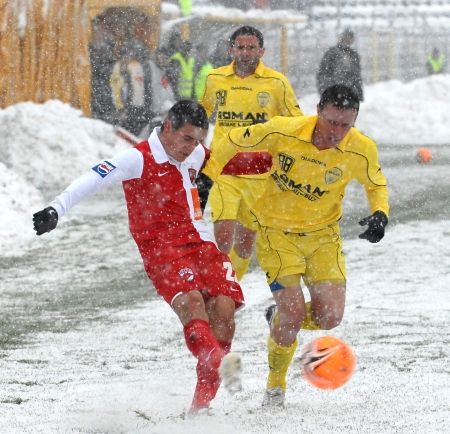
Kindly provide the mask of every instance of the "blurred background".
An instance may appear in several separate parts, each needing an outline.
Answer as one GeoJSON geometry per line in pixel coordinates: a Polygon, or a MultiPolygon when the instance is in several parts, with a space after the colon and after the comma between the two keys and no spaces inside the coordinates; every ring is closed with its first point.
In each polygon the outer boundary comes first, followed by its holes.
{"type": "Polygon", "coordinates": [[[167,108],[180,96],[174,66],[174,55],[179,52],[187,59],[194,79],[203,67],[217,67],[230,61],[227,55],[227,40],[232,31],[241,25],[248,24],[259,28],[264,33],[266,52],[263,62],[288,76],[299,97],[316,91],[316,76],[323,53],[336,43],[345,29],[354,33],[353,47],[360,55],[363,84],[395,79],[405,82],[433,73],[446,72],[450,35],[450,0],[291,0],[165,0],[0,0],[0,108],[22,101],[44,102],[50,99],[58,99],[82,110],[85,115],[101,119],[139,135],[159,121],[167,108]]]}

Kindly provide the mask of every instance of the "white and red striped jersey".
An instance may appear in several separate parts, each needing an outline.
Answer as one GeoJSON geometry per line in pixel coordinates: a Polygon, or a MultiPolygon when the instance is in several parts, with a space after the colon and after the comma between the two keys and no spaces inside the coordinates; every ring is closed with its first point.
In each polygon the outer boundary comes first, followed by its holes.
{"type": "Polygon", "coordinates": [[[114,183],[122,182],[128,209],[130,231],[141,251],[141,244],[145,243],[147,250],[149,240],[153,247],[155,255],[167,249],[177,251],[172,247],[205,241],[214,241],[210,226],[204,219],[201,211],[195,179],[209,156],[208,150],[200,144],[183,162],[174,161],[165,151],[158,136],[158,129],[154,129],[148,140],[140,143],[95,166],[88,172],[71,183],[50,205],[55,208],[60,218],[82,199],[114,183]]]}

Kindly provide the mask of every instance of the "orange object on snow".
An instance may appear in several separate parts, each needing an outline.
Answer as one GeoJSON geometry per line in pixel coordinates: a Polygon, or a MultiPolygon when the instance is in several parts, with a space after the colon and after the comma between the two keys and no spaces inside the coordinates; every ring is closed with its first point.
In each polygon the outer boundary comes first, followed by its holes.
{"type": "Polygon", "coordinates": [[[428,163],[432,161],[432,155],[431,151],[427,148],[421,148],[417,150],[416,155],[416,159],[418,163],[428,163]]]}

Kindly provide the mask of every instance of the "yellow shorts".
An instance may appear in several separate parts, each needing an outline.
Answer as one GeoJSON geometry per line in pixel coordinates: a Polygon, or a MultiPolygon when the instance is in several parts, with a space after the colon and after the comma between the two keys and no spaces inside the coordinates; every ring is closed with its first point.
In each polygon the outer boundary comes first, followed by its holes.
{"type": "Polygon", "coordinates": [[[256,231],[257,227],[254,216],[250,211],[250,208],[256,200],[262,193],[265,185],[266,179],[259,178],[257,179],[226,175],[220,175],[214,183],[209,195],[209,204],[211,211],[211,217],[213,222],[220,220],[237,220],[244,226],[249,229],[256,231]]]}
{"type": "Polygon", "coordinates": [[[287,276],[301,275],[306,285],[324,281],[346,281],[345,258],[343,254],[339,226],[335,224],[321,230],[302,234],[286,232],[272,228],[262,227],[258,232],[256,253],[259,264],[266,274],[267,280],[272,290],[276,290],[275,284],[281,277],[284,282],[287,276]]]}

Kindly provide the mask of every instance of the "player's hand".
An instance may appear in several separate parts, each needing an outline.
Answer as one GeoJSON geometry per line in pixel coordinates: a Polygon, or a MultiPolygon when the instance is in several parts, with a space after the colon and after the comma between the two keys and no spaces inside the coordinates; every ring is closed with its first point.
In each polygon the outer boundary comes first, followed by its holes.
{"type": "Polygon", "coordinates": [[[47,232],[49,232],[56,228],[58,220],[58,215],[56,210],[52,207],[48,207],[44,209],[33,214],[33,225],[37,235],[41,235],[47,232]]]}
{"type": "Polygon", "coordinates": [[[198,189],[200,201],[201,209],[203,213],[208,200],[210,190],[213,184],[213,182],[207,175],[202,172],[201,172],[197,178],[196,180],[196,184],[198,189]]]}
{"type": "Polygon", "coordinates": [[[381,211],[376,211],[370,216],[366,217],[359,222],[360,225],[363,226],[367,225],[368,226],[365,232],[359,235],[359,238],[363,239],[367,239],[370,243],[376,243],[380,241],[384,236],[385,232],[385,228],[388,223],[388,219],[385,213],[381,211]]]}

